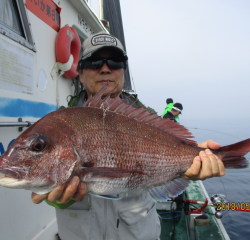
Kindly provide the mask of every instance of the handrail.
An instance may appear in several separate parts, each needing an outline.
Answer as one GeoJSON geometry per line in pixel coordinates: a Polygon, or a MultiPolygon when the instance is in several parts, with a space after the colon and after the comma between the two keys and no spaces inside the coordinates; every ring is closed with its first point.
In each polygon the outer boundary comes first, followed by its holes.
{"type": "Polygon", "coordinates": [[[36,122],[22,121],[22,120],[21,116],[19,119],[18,117],[18,122],[0,122],[0,127],[18,127],[18,131],[21,132],[23,131],[23,127],[28,127],[35,123],[36,122]]]}
{"type": "Polygon", "coordinates": [[[0,122],[0,127],[28,127],[32,125],[33,124],[35,123],[33,122],[26,121],[22,122],[0,122]]]}

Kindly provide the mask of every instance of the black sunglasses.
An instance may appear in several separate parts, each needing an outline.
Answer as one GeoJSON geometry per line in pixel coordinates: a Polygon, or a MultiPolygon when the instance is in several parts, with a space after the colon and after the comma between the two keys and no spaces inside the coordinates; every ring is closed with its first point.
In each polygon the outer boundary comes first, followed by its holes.
{"type": "Polygon", "coordinates": [[[109,68],[112,69],[117,69],[126,68],[126,60],[124,61],[116,59],[108,59],[104,58],[102,59],[95,59],[81,60],[78,65],[78,69],[86,68],[89,69],[99,69],[103,67],[104,63],[106,63],[109,68]]]}

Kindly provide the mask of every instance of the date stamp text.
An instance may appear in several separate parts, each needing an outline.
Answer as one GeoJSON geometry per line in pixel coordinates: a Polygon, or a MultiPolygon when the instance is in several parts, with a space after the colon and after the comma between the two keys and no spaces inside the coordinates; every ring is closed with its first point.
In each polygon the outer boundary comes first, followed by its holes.
{"type": "Polygon", "coordinates": [[[216,211],[221,211],[230,210],[234,211],[235,210],[239,210],[239,209],[244,211],[245,210],[250,210],[250,202],[231,202],[223,203],[225,202],[221,203],[220,202],[215,205],[217,205],[216,207],[216,211]]]}

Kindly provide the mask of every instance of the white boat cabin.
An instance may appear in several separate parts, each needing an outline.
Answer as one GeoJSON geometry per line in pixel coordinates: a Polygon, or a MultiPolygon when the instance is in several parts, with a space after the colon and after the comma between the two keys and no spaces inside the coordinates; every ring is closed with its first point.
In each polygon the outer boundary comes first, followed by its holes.
{"type": "MultiPolygon", "coordinates": [[[[58,34],[63,27],[67,25],[75,30],[80,38],[81,42],[92,34],[101,31],[106,31],[104,26],[89,6],[88,2],[84,0],[60,0],[56,1],[48,0],[0,0],[0,127],[0,151],[1,155],[5,152],[8,147],[26,127],[20,125],[27,126],[28,122],[33,123],[50,112],[55,110],[62,105],[67,106],[66,96],[74,94],[77,76],[72,79],[64,76],[59,76],[58,69],[54,68],[56,61],[56,39],[58,34]]],[[[4,188],[0,186],[0,197],[1,201],[0,214],[0,239],[7,240],[27,240],[31,239],[42,240],[54,240],[57,232],[57,226],[55,216],[55,209],[44,203],[37,205],[33,204],[31,200],[31,191],[4,188]]],[[[66,68],[70,68],[73,60],[69,58],[69,62],[66,68]]],[[[59,46],[59,52],[64,53],[64,49],[59,46]]],[[[75,56],[74,61],[79,56],[75,56]]],[[[72,48],[67,50],[71,52],[72,48]]]]}

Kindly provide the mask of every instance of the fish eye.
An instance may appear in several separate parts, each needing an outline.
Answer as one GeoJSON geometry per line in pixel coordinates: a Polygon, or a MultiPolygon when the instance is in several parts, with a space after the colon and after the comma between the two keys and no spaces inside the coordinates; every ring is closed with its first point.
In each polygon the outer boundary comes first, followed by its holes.
{"type": "Polygon", "coordinates": [[[31,150],[34,151],[41,151],[45,148],[46,144],[44,139],[42,138],[38,138],[34,140],[31,145],[31,150]]]}

